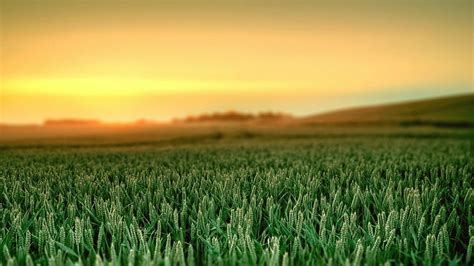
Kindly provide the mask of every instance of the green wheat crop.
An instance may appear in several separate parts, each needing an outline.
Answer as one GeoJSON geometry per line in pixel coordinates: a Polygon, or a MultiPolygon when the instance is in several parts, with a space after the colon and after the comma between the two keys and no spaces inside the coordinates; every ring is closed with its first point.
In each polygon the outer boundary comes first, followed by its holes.
{"type": "Polygon", "coordinates": [[[3,149],[0,154],[0,265],[66,264],[107,265],[269,265],[414,264],[449,264],[472,265],[474,241],[474,163],[469,150],[469,141],[465,139],[412,138],[408,137],[372,138],[360,137],[283,139],[274,141],[252,140],[220,141],[191,145],[177,145],[173,148],[151,146],[42,148],[28,147],[3,149]]]}

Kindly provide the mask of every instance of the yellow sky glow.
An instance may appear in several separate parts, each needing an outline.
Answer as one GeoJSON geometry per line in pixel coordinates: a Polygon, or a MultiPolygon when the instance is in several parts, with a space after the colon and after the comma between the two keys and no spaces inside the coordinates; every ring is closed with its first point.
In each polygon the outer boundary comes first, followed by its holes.
{"type": "Polygon", "coordinates": [[[394,95],[401,99],[471,91],[472,87],[472,6],[469,2],[455,1],[450,5],[435,1],[431,4],[408,4],[322,5],[306,2],[281,6],[277,4],[245,5],[195,6],[187,2],[180,5],[153,5],[148,2],[121,2],[117,4],[105,0],[96,5],[49,1],[41,5],[26,1],[5,1],[2,7],[1,42],[1,104],[0,123],[36,123],[48,118],[73,117],[121,121],[143,118],[162,120],[194,113],[235,109],[246,111],[277,110],[303,115],[353,104],[367,104],[379,99],[387,101],[394,95]]]}

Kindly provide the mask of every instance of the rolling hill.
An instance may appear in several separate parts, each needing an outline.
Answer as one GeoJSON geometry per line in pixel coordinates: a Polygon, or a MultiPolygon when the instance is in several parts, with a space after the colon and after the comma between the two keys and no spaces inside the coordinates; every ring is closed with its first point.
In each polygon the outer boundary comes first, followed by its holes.
{"type": "Polygon", "coordinates": [[[301,121],[306,124],[381,124],[416,125],[425,125],[453,127],[474,127],[474,94],[461,95],[423,100],[381,105],[345,109],[311,116],[302,118],[301,121]]]}

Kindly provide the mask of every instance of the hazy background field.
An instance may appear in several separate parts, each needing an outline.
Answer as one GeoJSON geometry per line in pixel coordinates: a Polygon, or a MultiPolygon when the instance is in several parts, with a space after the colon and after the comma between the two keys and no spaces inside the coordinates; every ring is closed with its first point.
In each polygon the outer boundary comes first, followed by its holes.
{"type": "Polygon", "coordinates": [[[233,112],[229,112],[200,115],[176,119],[171,122],[160,122],[140,120],[135,123],[110,124],[95,120],[68,119],[60,120],[47,120],[43,125],[0,125],[1,132],[0,137],[3,147],[13,145],[44,145],[48,144],[61,145],[143,145],[178,142],[194,142],[226,139],[231,138],[247,139],[252,138],[307,138],[368,135],[373,136],[395,136],[446,137],[453,136],[468,137],[474,128],[474,94],[463,95],[402,103],[355,108],[302,117],[296,117],[286,114],[275,113],[257,114],[233,112]]]}

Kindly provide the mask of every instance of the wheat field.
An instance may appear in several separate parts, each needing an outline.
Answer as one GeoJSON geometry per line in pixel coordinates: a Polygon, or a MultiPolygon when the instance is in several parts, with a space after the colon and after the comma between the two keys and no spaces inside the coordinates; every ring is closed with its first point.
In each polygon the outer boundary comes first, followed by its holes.
{"type": "Polygon", "coordinates": [[[456,137],[413,137],[327,136],[282,138],[267,140],[263,138],[225,138],[194,143],[88,146],[4,146],[0,155],[0,242],[1,246],[0,263],[4,265],[288,265],[353,265],[404,264],[427,265],[447,264],[472,265],[474,238],[474,195],[473,184],[474,162],[469,139],[456,137]]]}

